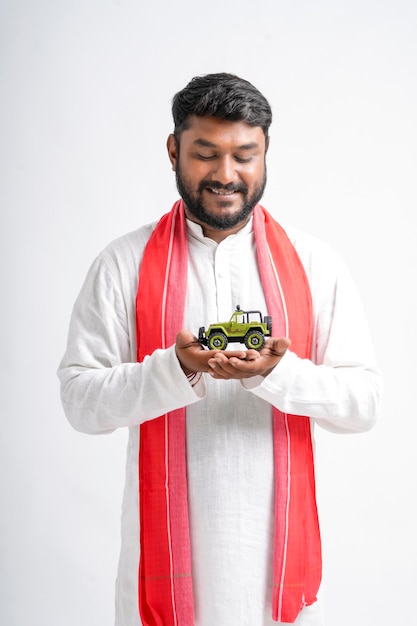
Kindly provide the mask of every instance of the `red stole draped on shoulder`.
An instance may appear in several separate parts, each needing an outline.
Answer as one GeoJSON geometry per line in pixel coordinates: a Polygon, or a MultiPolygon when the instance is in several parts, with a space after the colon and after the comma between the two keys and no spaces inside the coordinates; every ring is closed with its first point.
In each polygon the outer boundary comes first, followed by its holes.
{"type": "MultiPolygon", "coordinates": [[[[143,423],[140,428],[139,472],[140,506],[140,541],[141,551],[138,586],[140,615],[144,626],[195,626],[194,618],[187,494],[185,409],[180,409],[143,423]]],[[[315,601],[321,578],[321,546],[315,496],[314,464],[309,418],[284,414],[273,407],[275,488],[275,530],[273,555],[272,616],[275,621],[293,623],[303,606],[315,601]]],[[[161,218],[146,247],[140,269],[136,307],[137,317],[137,357],[140,362],[155,350],[173,345],[178,331],[183,325],[187,280],[188,250],[183,202],[179,200],[170,212],[161,218]]],[[[269,315],[273,318],[273,337],[290,337],[292,351],[302,358],[310,358],[312,337],[312,309],[309,285],[299,257],[284,231],[259,204],[254,211],[254,226],[258,263],[269,315]]]]}

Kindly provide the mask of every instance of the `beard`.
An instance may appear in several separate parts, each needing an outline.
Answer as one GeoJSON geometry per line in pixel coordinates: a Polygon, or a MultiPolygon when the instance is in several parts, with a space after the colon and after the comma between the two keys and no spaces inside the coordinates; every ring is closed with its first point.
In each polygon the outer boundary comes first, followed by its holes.
{"type": "MultiPolygon", "coordinates": [[[[225,185],[217,181],[202,180],[199,185],[197,191],[193,191],[190,185],[182,174],[180,167],[177,164],[176,175],[176,183],[178,191],[184,202],[188,211],[198,222],[217,230],[227,230],[233,228],[246,221],[252,213],[254,208],[261,198],[265,189],[267,177],[265,166],[262,180],[250,196],[246,183],[229,183],[225,185]],[[202,193],[204,189],[219,189],[234,192],[241,192],[243,200],[240,210],[231,215],[218,215],[211,212],[205,206],[202,193]]],[[[225,200],[218,204],[226,209],[229,204],[229,201],[225,200]]]]}

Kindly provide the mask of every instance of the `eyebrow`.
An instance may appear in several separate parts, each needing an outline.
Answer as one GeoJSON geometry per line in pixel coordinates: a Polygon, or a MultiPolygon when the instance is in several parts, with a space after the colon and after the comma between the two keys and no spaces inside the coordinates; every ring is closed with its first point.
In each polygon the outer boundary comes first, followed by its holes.
{"type": "MultiPolygon", "coordinates": [[[[210,148],[217,148],[217,145],[207,140],[202,138],[198,138],[193,142],[195,146],[200,146],[210,148]]],[[[259,147],[258,143],[254,142],[249,143],[241,145],[236,148],[238,150],[251,150],[259,147]]]]}

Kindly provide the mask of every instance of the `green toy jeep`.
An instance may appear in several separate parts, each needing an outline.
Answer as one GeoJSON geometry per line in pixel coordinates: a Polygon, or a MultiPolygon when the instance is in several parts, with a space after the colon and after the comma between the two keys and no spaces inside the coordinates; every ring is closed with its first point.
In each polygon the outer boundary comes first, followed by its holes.
{"type": "Polygon", "coordinates": [[[252,349],[261,350],[265,342],[265,337],[271,336],[272,328],[272,318],[266,315],[262,321],[262,313],[258,310],[243,311],[238,304],[229,321],[213,324],[205,331],[204,327],[200,327],[198,338],[199,342],[210,349],[219,350],[225,350],[229,342],[237,342],[244,343],[248,349],[252,349]]]}

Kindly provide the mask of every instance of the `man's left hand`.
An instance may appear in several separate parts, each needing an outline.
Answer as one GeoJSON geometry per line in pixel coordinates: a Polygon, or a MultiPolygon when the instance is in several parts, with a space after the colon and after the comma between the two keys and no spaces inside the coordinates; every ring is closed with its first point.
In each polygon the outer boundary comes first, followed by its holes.
{"type": "Polygon", "coordinates": [[[251,349],[246,351],[244,358],[238,358],[235,356],[229,356],[227,351],[216,351],[215,355],[208,360],[209,374],[216,379],[242,379],[260,375],[266,377],[280,361],[292,342],[287,338],[268,338],[265,343],[264,347],[259,351],[251,349]]]}

